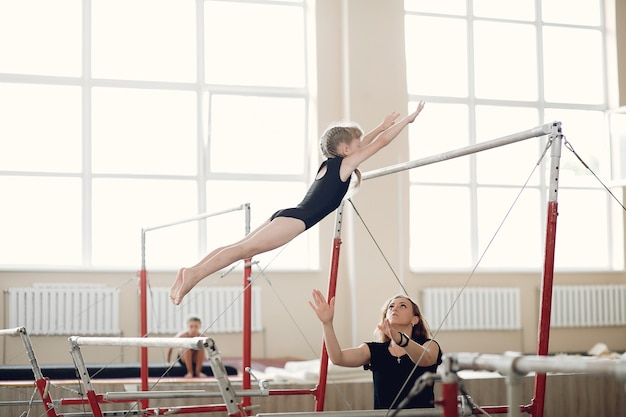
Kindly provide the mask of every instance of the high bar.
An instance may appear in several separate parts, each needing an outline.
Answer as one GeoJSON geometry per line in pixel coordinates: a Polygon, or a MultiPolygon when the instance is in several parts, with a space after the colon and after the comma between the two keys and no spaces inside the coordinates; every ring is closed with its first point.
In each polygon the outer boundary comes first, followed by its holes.
{"type": "Polygon", "coordinates": [[[26,331],[24,327],[17,327],[19,328],[5,329],[0,329],[0,336],[6,335],[13,336],[19,335],[21,333],[25,333],[26,331]]]}
{"type": "Polygon", "coordinates": [[[497,147],[517,142],[535,137],[540,137],[552,133],[553,127],[561,122],[552,122],[527,130],[513,134],[450,151],[416,160],[381,168],[363,173],[362,178],[364,180],[391,174],[421,166],[443,161],[497,147]]]}
{"type": "Polygon", "coordinates": [[[201,350],[210,345],[210,338],[206,337],[182,338],[155,338],[133,337],[89,337],[73,336],[69,338],[70,342],[73,346],[121,346],[144,347],[159,347],[184,348],[197,350],[201,350]]]}
{"type": "Polygon", "coordinates": [[[196,216],[169,223],[142,229],[143,232],[146,232],[159,229],[173,226],[189,222],[203,219],[228,213],[244,209],[245,204],[238,205],[239,206],[212,213],[203,213],[196,216]]]}

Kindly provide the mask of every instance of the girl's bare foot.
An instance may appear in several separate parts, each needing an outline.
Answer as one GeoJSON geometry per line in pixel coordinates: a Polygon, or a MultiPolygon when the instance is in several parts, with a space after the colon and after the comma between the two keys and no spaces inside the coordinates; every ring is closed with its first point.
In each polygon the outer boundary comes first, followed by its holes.
{"type": "MultiPolygon", "coordinates": [[[[201,279],[196,279],[192,274],[193,271],[191,269],[183,268],[179,271],[180,279],[180,283],[177,287],[176,294],[172,300],[174,304],[179,305],[184,297],[201,279]]],[[[178,276],[177,279],[178,282],[178,276]]]]}
{"type": "Polygon", "coordinates": [[[178,272],[174,283],[170,288],[169,297],[172,302],[179,305],[180,300],[177,304],[176,302],[176,297],[180,287],[181,287],[183,280],[183,272],[184,268],[180,268],[178,272]]]}

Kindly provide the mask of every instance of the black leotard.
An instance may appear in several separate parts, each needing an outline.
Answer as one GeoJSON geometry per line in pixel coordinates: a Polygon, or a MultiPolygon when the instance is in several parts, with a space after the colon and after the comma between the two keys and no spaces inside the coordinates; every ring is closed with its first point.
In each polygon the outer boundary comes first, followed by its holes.
{"type": "Polygon", "coordinates": [[[343,198],[347,192],[350,184],[350,178],[345,182],[341,180],[339,173],[343,157],[334,157],[328,159],[321,164],[318,170],[318,174],[325,165],[328,171],[320,178],[314,181],[303,199],[296,207],[283,209],[278,211],[271,216],[271,221],[277,217],[288,217],[300,219],[305,223],[305,230],[315,225],[339,206],[343,198]]]}

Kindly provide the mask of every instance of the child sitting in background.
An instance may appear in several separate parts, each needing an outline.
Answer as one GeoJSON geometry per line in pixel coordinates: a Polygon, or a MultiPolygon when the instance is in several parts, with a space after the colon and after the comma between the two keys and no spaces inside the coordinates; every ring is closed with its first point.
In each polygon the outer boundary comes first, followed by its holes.
{"type": "MultiPolygon", "coordinates": [[[[185,378],[200,377],[206,377],[202,370],[205,354],[204,350],[180,349],[177,355],[177,359],[186,369],[185,378]]],[[[201,329],[201,318],[194,316],[192,316],[187,319],[187,329],[178,333],[175,337],[189,338],[202,336],[201,329]]],[[[170,363],[173,348],[169,348],[167,354],[167,362],[170,363]]]]}

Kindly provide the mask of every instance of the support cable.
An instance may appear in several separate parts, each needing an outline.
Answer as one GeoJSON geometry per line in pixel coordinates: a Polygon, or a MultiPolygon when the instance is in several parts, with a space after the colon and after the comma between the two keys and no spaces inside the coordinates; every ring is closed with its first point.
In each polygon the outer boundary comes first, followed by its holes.
{"type": "Polygon", "coordinates": [[[565,147],[573,153],[575,157],[579,160],[584,167],[591,172],[591,173],[611,196],[622,208],[626,212],[626,208],[613,193],[603,182],[589,166],[588,166],[574,149],[570,142],[563,135],[564,143],[565,147]]]}
{"type": "Polygon", "coordinates": [[[393,274],[397,282],[400,286],[404,294],[408,294],[406,289],[400,280],[396,272],[393,268],[390,262],[375,238],[359,212],[350,197],[348,200],[368,233],[379,252],[385,261],[385,262],[393,274]]]}

